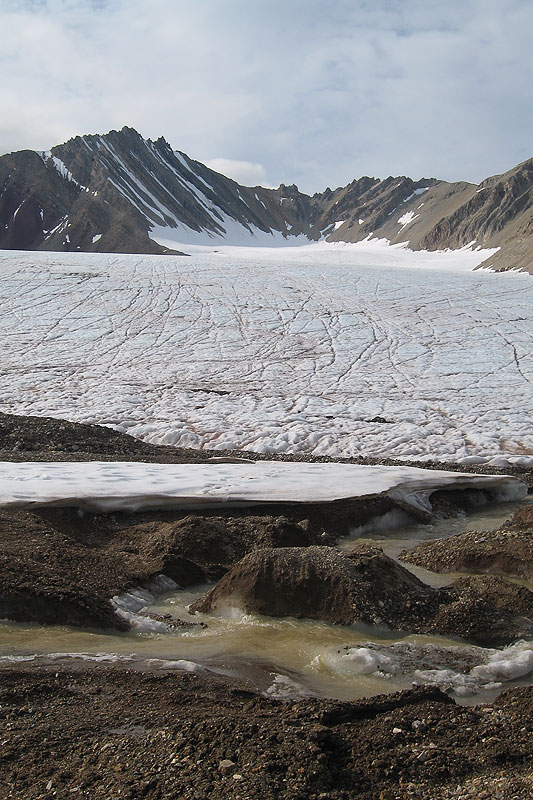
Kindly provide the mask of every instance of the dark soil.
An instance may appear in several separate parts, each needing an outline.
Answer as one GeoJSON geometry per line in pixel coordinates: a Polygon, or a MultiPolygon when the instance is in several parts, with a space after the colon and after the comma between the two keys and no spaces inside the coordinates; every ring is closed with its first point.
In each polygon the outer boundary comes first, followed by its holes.
{"type": "Polygon", "coordinates": [[[533,580],[533,506],[520,508],[511,519],[498,529],[493,531],[467,531],[448,538],[424,542],[409,551],[404,551],[399,557],[404,561],[439,573],[456,572],[464,572],[472,574],[484,574],[503,575],[533,580]]]}
{"type": "Polygon", "coordinates": [[[231,686],[207,676],[184,673],[155,674],[111,668],[24,667],[2,669],[0,696],[0,800],[37,800],[41,798],[113,798],[159,800],[250,800],[370,800],[490,798],[530,800],[532,791],[533,723],[533,687],[504,692],[492,706],[473,708],[459,707],[439,690],[422,688],[350,704],[312,699],[284,703],[256,695],[244,685],[231,686]]]}
{"type": "Polygon", "coordinates": [[[235,605],[250,613],[272,616],[319,619],[334,624],[349,625],[360,623],[371,625],[384,625],[391,629],[413,632],[458,636],[478,644],[496,646],[533,636],[533,592],[499,578],[464,578],[449,587],[435,589],[423,583],[405,568],[384,554],[381,549],[362,544],[346,554],[329,547],[255,549],[241,560],[210,591],[191,606],[191,611],[210,613],[226,606],[235,605]]]}
{"type": "Polygon", "coordinates": [[[363,524],[376,513],[383,513],[392,506],[391,501],[378,499],[357,502],[310,506],[254,507],[252,511],[241,509],[195,514],[174,510],[103,514],[83,513],[76,509],[44,508],[33,511],[0,510],[0,618],[49,624],[66,624],[89,627],[126,629],[127,625],[114,611],[109,601],[115,595],[148,582],[162,572],[183,587],[219,578],[247,553],[259,547],[306,547],[312,544],[332,542],[352,524],[363,524]]]}

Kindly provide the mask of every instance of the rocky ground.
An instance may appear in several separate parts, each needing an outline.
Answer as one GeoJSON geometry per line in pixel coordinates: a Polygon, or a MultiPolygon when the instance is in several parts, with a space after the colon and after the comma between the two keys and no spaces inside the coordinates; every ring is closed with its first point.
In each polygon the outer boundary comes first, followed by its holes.
{"type": "Polygon", "coordinates": [[[42,508],[31,511],[0,509],[0,617],[23,621],[124,629],[124,620],[117,616],[108,600],[130,588],[144,584],[163,573],[183,587],[219,578],[247,553],[257,548],[272,547],[302,547],[333,542],[340,532],[347,532],[351,520],[356,519],[362,524],[376,513],[384,513],[393,505],[387,500],[375,500],[312,506],[255,506],[252,513],[244,509],[216,510],[199,514],[173,510],[102,514],[82,513],[75,509],[42,508]]]}
{"type": "Polygon", "coordinates": [[[531,799],[533,786],[533,688],[513,689],[502,694],[493,705],[475,708],[459,707],[439,690],[422,688],[354,703],[309,699],[286,703],[258,696],[244,685],[230,686],[209,676],[183,673],[157,674],[111,668],[25,667],[1,669],[0,710],[0,799],[33,800],[40,798],[98,798],[202,800],[275,800],[399,800],[407,797],[425,800],[476,798],[531,799]]]}
{"type": "MultiPolygon", "coordinates": [[[[344,800],[354,798],[438,800],[442,798],[531,798],[533,787],[531,766],[533,689],[527,687],[505,691],[492,706],[470,709],[458,706],[446,695],[426,688],[352,704],[315,700],[284,703],[258,695],[252,685],[230,683],[201,674],[143,672],[99,666],[74,669],[67,665],[21,664],[0,667],[0,798],[173,798],[177,800],[277,798],[295,800],[344,800]]],[[[123,628],[108,601],[111,596],[163,572],[183,585],[222,578],[242,559],[268,549],[330,546],[355,518],[360,524],[389,509],[388,500],[322,507],[287,507],[193,514],[168,511],[133,514],[83,515],[72,509],[0,512],[0,618],[123,628]]],[[[209,453],[150,446],[107,429],[54,420],[0,415],[0,460],[134,460],[170,463],[204,461],[209,453]]],[[[506,606],[527,617],[531,593],[494,577],[463,578],[457,600],[446,605],[456,632],[469,633],[464,625],[496,621],[479,600],[482,593],[496,615],[505,620],[506,606]]],[[[519,473],[532,486],[532,473],[519,473]]],[[[243,456],[217,453],[217,458],[243,456]]],[[[379,552],[368,557],[378,564],[379,552]]]]}

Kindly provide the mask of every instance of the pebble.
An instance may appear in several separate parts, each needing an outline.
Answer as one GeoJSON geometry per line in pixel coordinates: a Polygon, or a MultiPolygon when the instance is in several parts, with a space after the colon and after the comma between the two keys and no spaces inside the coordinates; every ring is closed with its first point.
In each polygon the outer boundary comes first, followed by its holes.
{"type": "Polygon", "coordinates": [[[235,762],[229,759],[225,759],[219,762],[218,770],[221,774],[226,775],[233,771],[236,766],[235,762]]]}

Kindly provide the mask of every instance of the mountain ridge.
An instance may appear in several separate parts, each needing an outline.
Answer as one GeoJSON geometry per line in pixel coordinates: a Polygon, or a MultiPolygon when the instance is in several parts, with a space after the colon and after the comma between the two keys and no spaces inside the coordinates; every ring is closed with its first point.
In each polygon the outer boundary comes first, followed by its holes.
{"type": "Polygon", "coordinates": [[[451,183],[434,178],[413,179],[403,176],[381,179],[364,176],[343,187],[307,195],[294,186],[281,184],[277,189],[243,186],[173,148],[162,136],[156,140],[144,139],[132,128],[75,137],[45,152],[24,150],[0,156],[0,249],[176,254],[193,243],[287,244],[306,241],[355,242],[371,238],[387,239],[392,244],[406,243],[412,249],[500,248],[482,264],[496,270],[522,269],[533,273],[533,159],[526,160],[504,174],[491,176],[477,185],[466,182],[451,183]]]}

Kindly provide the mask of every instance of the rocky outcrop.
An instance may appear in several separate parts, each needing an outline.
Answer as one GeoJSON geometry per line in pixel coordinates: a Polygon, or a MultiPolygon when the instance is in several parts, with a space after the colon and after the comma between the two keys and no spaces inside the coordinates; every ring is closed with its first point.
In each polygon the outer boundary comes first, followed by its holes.
{"type": "Polygon", "coordinates": [[[0,157],[0,248],[71,251],[141,253],[167,253],[176,251],[160,245],[149,236],[154,226],[168,228],[169,236],[180,225],[184,231],[201,232],[207,237],[226,234],[228,222],[237,223],[244,229],[268,233],[272,230],[296,234],[308,229],[310,199],[295,187],[280,186],[277,191],[245,188],[175,150],[161,137],[158,141],[144,140],[134,129],[125,127],[120,131],[112,131],[105,136],[89,135],[74,138],[48,152],[23,151],[0,157]]]}
{"type": "Polygon", "coordinates": [[[368,237],[388,239],[392,243],[407,242],[412,249],[458,248],[474,243],[476,247],[501,249],[486,262],[495,270],[517,268],[533,271],[533,158],[504,174],[488,178],[479,185],[464,182],[450,183],[427,177],[415,181],[404,176],[381,179],[365,176],[333,190],[329,188],[310,197],[293,185],[281,185],[276,189],[242,186],[176,150],[163,138],[145,140],[133,129],[127,127],[107,134],[78,136],[48,152],[21,151],[0,157],[0,248],[137,253],[173,253],[177,250],[158,243],[151,235],[156,227],[161,241],[186,241],[189,234],[199,234],[205,242],[224,241],[233,227],[241,232],[238,240],[254,242],[254,234],[275,234],[288,239],[302,233],[310,240],[356,242],[368,237]]]}
{"type": "Polygon", "coordinates": [[[504,581],[497,585],[484,579],[463,579],[451,587],[433,589],[388,557],[379,549],[363,545],[346,554],[328,547],[260,549],[250,553],[219,581],[215,587],[191,606],[191,611],[208,613],[229,607],[238,607],[249,613],[257,613],[271,616],[319,619],[334,624],[348,625],[361,623],[420,633],[456,635],[481,644],[502,644],[533,634],[533,593],[504,581]]]}

